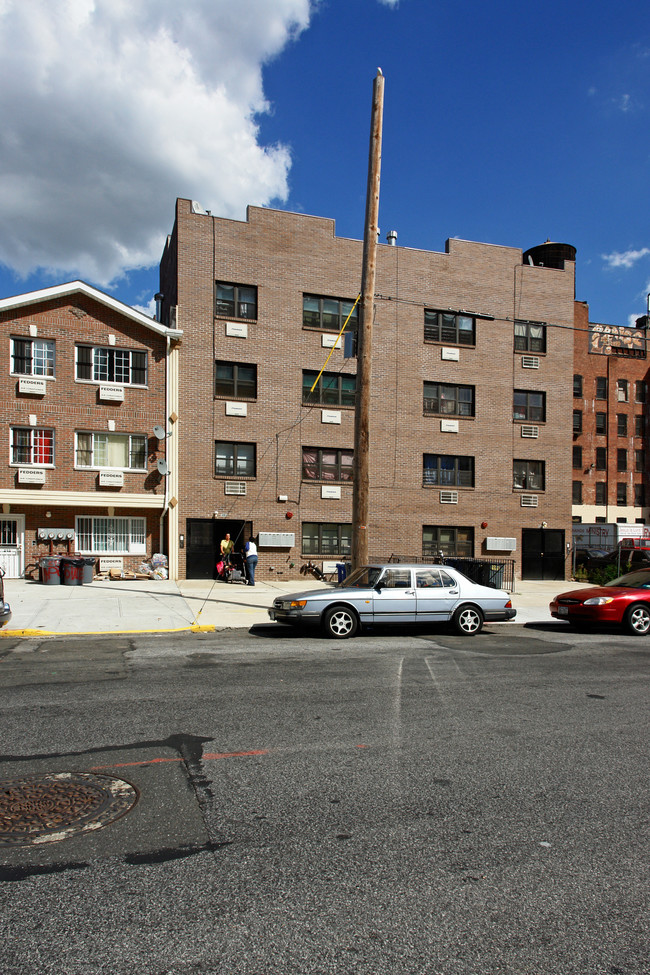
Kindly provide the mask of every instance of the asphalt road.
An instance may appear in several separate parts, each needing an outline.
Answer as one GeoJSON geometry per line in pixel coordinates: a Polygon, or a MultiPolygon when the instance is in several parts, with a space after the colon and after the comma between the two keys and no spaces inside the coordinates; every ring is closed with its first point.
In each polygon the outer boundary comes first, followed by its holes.
{"type": "Polygon", "coordinates": [[[369,975],[646,975],[650,969],[648,889],[650,640],[609,634],[577,634],[554,624],[540,627],[492,626],[475,638],[413,630],[399,637],[390,631],[339,643],[273,626],[168,638],[3,640],[0,667],[2,780],[70,770],[126,780],[140,792],[137,805],[110,825],[39,846],[0,846],[0,971],[5,975],[97,975],[230,975],[356,973],[369,975]]]}

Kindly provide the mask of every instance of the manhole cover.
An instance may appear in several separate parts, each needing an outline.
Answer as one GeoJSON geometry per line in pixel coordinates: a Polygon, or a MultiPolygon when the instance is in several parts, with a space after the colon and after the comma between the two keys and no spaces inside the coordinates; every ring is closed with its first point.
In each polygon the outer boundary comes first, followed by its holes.
{"type": "Polygon", "coordinates": [[[59,841],[73,835],[102,828],[129,812],[137,802],[139,795],[137,789],[126,781],[104,774],[65,772],[0,781],[0,846],[30,846],[59,841]]]}

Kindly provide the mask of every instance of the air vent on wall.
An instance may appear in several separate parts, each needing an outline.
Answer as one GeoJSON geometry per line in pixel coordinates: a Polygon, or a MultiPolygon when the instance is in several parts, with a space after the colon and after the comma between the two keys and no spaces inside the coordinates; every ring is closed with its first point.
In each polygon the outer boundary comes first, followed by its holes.
{"type": "Polygon", "coordinates": [[[529,369],[539,369],[540,361],[538,357],[534,356],[522,356],[521,361],[522,368],[529,369]]]}
{"type": "Polygon", "coordinates": [[[458,504],[458,491],[448,491],[440,491],[440,503],[447,504],[458,504]]]}
{"type": "Polygon", "coordinates": [[[538,507],[538,496],[532,495],[523,494],[521,497],[521,507],[538,507]]]}
{"type": "Polygon", "coordinates": [[[539,426],[523,425],[521,427],[521,436],[524,438],[539,438],[539,426]]]}
{"type": "Polygon", "coordinates": [[[225,495],[231,495],[246,496],[246,482],[231,482],[225,481],[225,495]]]}

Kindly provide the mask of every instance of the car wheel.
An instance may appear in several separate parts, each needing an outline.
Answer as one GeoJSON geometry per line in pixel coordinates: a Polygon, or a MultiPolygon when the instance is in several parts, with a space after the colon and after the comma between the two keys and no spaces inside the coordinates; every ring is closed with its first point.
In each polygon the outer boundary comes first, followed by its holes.
{"type": "Polygon", "coordinates": [[[457,609],[453,616],[453,623],[457,631],[462,635],[475,635],[481,631],[483,624],[483,616],[480,610],[474,606],[466,605],[457,609]]]}
{"type": "Polygon", "coordinates": [[[327,610],[323,622],[323,627],[326,634],[331,637],[337,639],[342,639],[351,637],[357,632],[358,626],[358,620],[355,613],[351,610],[342,606],[336,606],[327,610]]]}
{"type": "Polygon", "coordinates": [[[647,606],[639,604],[631,606],[628,610],[625,618],[625,622],[628,632],[634,635],[644,636],[650,631],[650,610],[647,606]]]}

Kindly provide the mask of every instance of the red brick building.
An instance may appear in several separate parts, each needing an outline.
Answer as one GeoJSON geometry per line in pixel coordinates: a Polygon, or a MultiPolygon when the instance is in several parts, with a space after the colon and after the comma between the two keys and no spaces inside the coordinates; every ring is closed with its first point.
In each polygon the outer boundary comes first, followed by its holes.
{"type": "Polygon", "coordinates": [[[170,442],[153,436],[153,425],[169,426],[175,382],[172,372],[180,332],[168,328],[82,282],[78,281],[0,301],[0,326],[5,353],[5,378],[0,405],[5,433],[5,455],[0,467],[0,563],[10,577],[32,571],[41,555],[74,553],[108,560],[129,569],[165,546],[166,518],[172,498],[167,480],[157,470],[157,461],[164,457],[170,442]]]}
{"type": "MultiPolygon", "coordinates": [[[[212,577],[220,540],[228,530],[240,545],[249,535],[258,538],[261,578],[294,577],[305,559],[334,564],[350,551],[356,366],[336,337],[361,287],[362,241],[336,237],[333,220],[251,207],[245,222],[215,218],[188,200],[177,200],[175,224],[161,262],[161,321],[184,332],[178,383],[179,445],[177,503],[170,511],[170,565],[182,577],[212,577]]],[[[393,553],[414,558],[435,558],[439,554],[515,560],[517,574],[530,578],[565,578],[571,534],[571,449],[567,431],[573,367],[574,263],[564,250],[556,266],[544,266],[519,249],[451,239],[442,253],[381,244],[378,248],[370,421],[371,463],[369,545],[371,557],[385,559],[393,553]]]]}
{"type": "Polygon", "coordinates": [[[573,522],[647,524],[649,493],[647,443],[648,421],[648,375],[646,318],[638,320],[641,327],[613,326],[590,322],[588,305],[576,302],[573,395],[573,522]]]}

